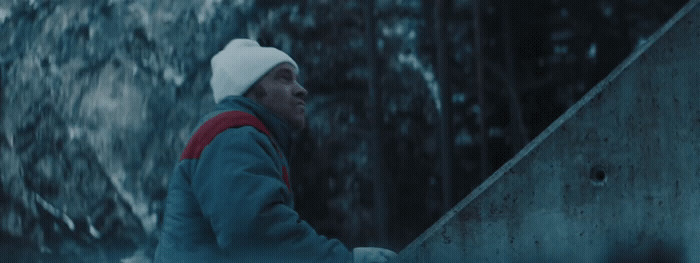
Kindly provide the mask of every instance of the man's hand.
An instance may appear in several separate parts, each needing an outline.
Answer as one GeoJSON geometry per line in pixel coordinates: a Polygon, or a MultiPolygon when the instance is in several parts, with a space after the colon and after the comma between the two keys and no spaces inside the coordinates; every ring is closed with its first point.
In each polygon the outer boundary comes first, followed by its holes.
{"type": "Polygon", "coordinates": [[[381,263],[386,262],[398,256],[396,253],[390,250],[381,248],[373,247],[358,247],[353,249],[353,263],[381,263]]]}

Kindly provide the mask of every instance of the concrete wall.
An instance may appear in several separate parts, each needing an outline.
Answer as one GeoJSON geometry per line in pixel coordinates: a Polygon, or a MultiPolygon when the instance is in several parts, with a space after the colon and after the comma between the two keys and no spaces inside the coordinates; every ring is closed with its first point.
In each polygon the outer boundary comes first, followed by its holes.
{"type": "Polygon", "coordinates": [[[598,262],[641,261],[657,259],[665,261],[700,262],[700,0],[691,0],[674,18],[654,35],[647,44],[632,55],[517,155],[400,253],[399,261],[420,262],[519,262],[547,261],[598,262]]]}

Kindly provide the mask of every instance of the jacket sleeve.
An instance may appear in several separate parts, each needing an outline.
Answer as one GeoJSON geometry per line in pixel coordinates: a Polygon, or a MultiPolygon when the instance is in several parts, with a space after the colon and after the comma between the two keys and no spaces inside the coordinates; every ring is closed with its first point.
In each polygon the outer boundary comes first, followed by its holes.
{"type": "Polygon", "coordinates": [[[352,255],[342,243],[334,239],[330,240],[316,233],[309,224],[300,219],[287,200],[292,197],[282,179],[280,165],[275,157],[277,153],[269,138],[252,127],[245,127],[228,129],[217,136],[203,151],[192,175],[191,183],[193,192],[200,205],[203,216],[209,220],[217,243],[222,252],[235,259],[249,259],[260,261],[346,262],[352,260],[352,255]]]}

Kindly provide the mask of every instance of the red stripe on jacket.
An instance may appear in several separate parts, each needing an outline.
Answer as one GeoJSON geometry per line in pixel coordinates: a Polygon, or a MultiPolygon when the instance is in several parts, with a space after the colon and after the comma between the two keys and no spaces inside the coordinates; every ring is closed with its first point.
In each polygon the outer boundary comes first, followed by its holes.
{"type": "MultiPolygon", "coordinates": [[[[248,113],[240,111],[229,111],[217,115],[214,117],[208,120],[198,128],[194,135],[190,139],[181,156],[180,161],[187,159],[198,159],[206,146],[213,141],[216,136],[222,132],[230,128],[237,128],[245,126],[251,126],[255,128],[266,135],[272,140],[271,134],[265,125],[256,117],[248,113]]],[[[290,192],[291,190],[287,168],[283,166],[283,179],[290,192]]],[[[274,141],[273,140],[272,143],[281,159],[282,157],[281,153],[274,141]]]]}

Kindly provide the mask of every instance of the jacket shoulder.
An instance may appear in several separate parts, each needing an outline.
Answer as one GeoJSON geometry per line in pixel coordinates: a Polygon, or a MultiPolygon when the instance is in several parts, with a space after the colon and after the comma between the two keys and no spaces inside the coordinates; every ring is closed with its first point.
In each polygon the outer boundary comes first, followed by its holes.
{"type": "Polygon", "coordinates": [[[270,135],[270,131],[267,128],[258,118],[251,114],[240,111],[226,111],[215,116],[209,119],[199,126],[194,134],[190,139],[181,156],[180,161],[187,159],[199,159],[204,149],[217,135],[230,128],[237,128],[247,126],[251,126],[268,136],[270,135]]]}

